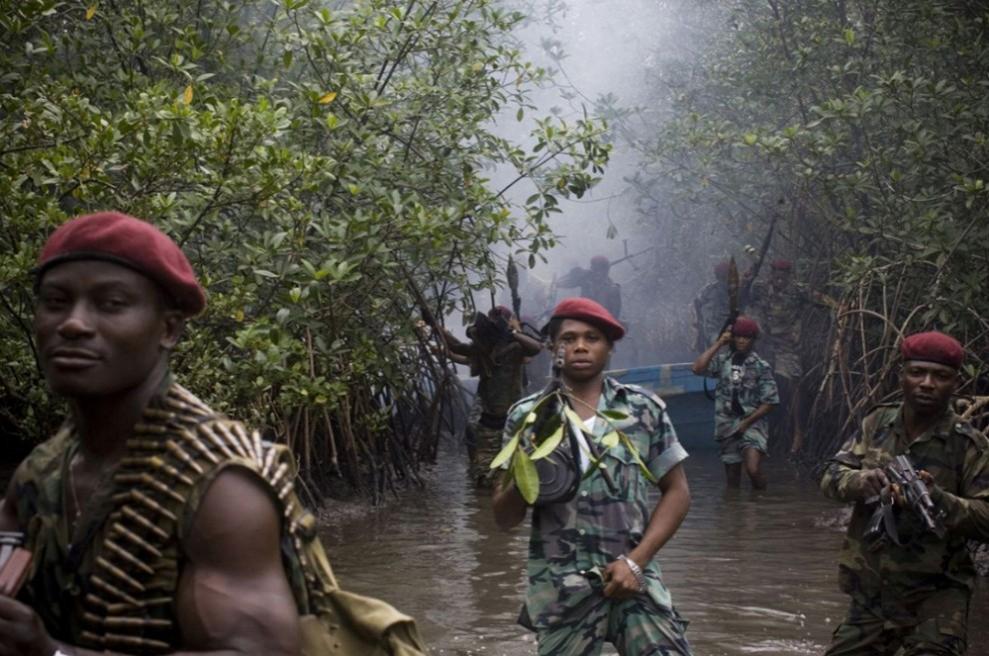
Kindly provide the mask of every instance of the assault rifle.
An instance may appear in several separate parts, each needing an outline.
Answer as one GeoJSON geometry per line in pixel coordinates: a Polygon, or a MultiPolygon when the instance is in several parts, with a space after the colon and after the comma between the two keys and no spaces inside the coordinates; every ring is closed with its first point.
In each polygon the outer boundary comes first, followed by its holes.
{"type": "MultiPolygon", "coordinates": [[[[884,467],[884,471],[891,484],[897,485],[904,499],[906,508],[919,519],[925,530],[941,538],[945,537],[944,512],[935,506],[924,482],[917,474],[908,457],[904,455],[898,455],[884,467]]],[[[898,546],[903,546],[898,533],[891,492],[886,492],[880,495],[879,504],[873,513],[865,531],[864,538],[873,550],[881,548],[886,537],[898,546]]]]}

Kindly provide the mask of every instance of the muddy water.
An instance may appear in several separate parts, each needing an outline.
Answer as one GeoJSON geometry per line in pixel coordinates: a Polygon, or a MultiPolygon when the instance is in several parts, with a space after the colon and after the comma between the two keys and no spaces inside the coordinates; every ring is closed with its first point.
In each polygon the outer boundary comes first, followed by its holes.
{"type": "MultiPolygon", "coordinates": [[[[771,487],[766,493],[724,493],[721,469],[714,453],[698,451],[685,463],[693,497],[692,509],[677,535],[658,555],[677,607],[690,622],[688,635],[697,656],[822,654],[847,602],[836,586],[836,558],[843,534],[837,524],[842,507],[823,498],[810,481],[802,480],[782,462],[769,464],[771,487]]],[[[512,656],[535,653],[533,636],[514,623],[523,596],[528,527],[523,525],[511,533],[501,533],[493,526],[488,495],[475,493],[463,478],[461,453],[445,453],[427,487],[388,507],[343,518],[330,516],[322,535],[343,587],[382,597],[415,617],[434,654],[512,656]]],[[[976,618],[989,617],[989,582],[982,580],[973,600],[969,656],[989,655],[989,627],[976,618]]]]}

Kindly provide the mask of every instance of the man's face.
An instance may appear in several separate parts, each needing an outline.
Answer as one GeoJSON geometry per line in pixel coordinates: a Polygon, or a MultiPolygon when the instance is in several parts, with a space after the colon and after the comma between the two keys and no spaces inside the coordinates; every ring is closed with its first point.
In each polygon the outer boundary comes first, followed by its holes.
{"type": "Polygon", "coordinates": [[[83,260],[56,265],[45,273],[39,288],[34,320],[34,329],[43,371],[53,392],[72,398],[107,396],[128,390],[144,382],[159,362],[164,350],[172,348],[178,340],[182,322],[177,311],[166,309],[159,288],[148,278],[124,266],[96,260],[83,260]]]}
{"type": "Polygon", "coordinates": [[[594,325],[575,319],[565,319],[562,323],[554,343],[554,354],[562,346],[564,350],[564,360],[562,372],[565,377],[576,382],[590,380],[603,372],[611,352],[611,346],[602,331],[594,325]]]}
{"type": "Polygon", "coordinates": [[[751,350],[755,340],[752,337],[736,335],[732,335],[732,342],[735,352],[746,354],[751,350]]]}
{"type": "Polygon", "coordinates": [[[900,376],[901,389],[904,395],[904,402],[918,414],[924,416],[938,415],[945,411],[958,383],[957,371],[949,366],[937,363],[915,360],[909,360],[902,365],[900,376]]]}

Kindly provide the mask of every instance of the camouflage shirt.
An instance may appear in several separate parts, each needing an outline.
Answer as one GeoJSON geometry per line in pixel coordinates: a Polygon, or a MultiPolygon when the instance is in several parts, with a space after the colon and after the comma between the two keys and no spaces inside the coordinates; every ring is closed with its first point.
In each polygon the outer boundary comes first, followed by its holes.
{"type": "Polygon", "coordinates": [[[716,281],[704,287],[700,292],[694,302],[695,323],[698,334],[697,348],[702,351],[712,344],[717,339],[729,313],[730,305],[729,290],[727,284],[716,281]]]}
{"type": "MultiPolygon", "coordinates": [[[[741,364],[735,364],[732,357],[734,353],[728,349],[722,349],[711,361],[704,375],[717,379],[715,398],[715,435],[717,439],[722,439],[734,434],[736,425],[746,416],[752,413],[763,404],[779,404],[780,400],[777,386],[771,366],[754,351],[750,351],[741,364]]],[[[768,417],[762,417],[751,425],[746,434],[757,435],[764,439],[768,439],[768,417]]]]}
{"type": "Polygon", "coordinates": [[[783,290],[775,290],[768,283],[753,284],[749,312],[759,321],[761,330],[761,342],[768,358],[777,374],[790,378],[799,377],[802,373],[802,368],[799,358],[799,345],[801,340],[803,316],[810,305],[814,302],[810,293],[802,286],[793,283],[783,290]]]}
{"type": "MultiPolygon", "coordinates": [[[[651,485],[626,447],[621,444],[605,451],[604,460],[615,485],[612,491],[598,469],[581,481],[577,496],[569,502],[538,507],[533,512],[527,571],[529,580],[525,606],[531,626],[546,629],[558,622],[571,610],[594,594],[600,594],[600,579],[594,580],[591,573],[599,573],[619,555],[626,554],[641,541],[654,508],[648,496],[651,485]]],[[[666,413],[663,401],[648,391],[606,378],[597,411],[616,410],[628,415],[627,419],[603,421],[600,417],[595,421],[593,435],[597,441],[614,429],[627,434],[650,471],[658,481],[687,456],[666,413]]],[[[648,581],[648,594],[663,608],[672,608],[671,595],[662,580],[659,562],[654,559],[643,569],[648,581]]],[[[508,440],[539,397],[533,394],[515,405],[509,416],[504,439],[508,440]]]]}
{"type": "Polygon", "coordinates": [[[839,561],[841,586],[846,593],[864,598],[881,596],[884,605],[894,609],[903,592],[928,587],[932,590],[952,585],[973,586],[975,572],[966,545],[967,538],[989,541],[989,440],[949,410],[938,424],[909,443],[902,421],[901,405],[879,406],[864,419],[861,431],[849,439],[831,460],[821,481],[821,487],[827,496],[840,501],[855,501],[853,484],[862,470],[885,466],[893,456],[907,454],[916,468],[928,470],[937,484],[931,493],[932,501],[946,513],[947,538],[941,539],[924,529],[910,513],[899,512],[897,526],[902,547],[889,542],[879,550],[869,550],[862,540],[873,507],[857,499],[839,561]]]}

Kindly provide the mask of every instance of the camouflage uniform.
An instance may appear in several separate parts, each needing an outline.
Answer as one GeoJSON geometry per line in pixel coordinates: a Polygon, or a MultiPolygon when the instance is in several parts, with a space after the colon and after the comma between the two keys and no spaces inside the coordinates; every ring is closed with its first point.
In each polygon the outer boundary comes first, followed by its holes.
{"type": "Polygon", "coordinates": [[[500,450],[501,437],[509,409],[523,394],[523,369],[525,356],[520,345],[515,340],[495,346],[490,354],[482,353],[478,344],[472,344],[471,361],[471,370],[479,379],[476,397],[468,419],[468,447],[470,462],[469,473],[472,480],[484,483],[488,481],[489,465],[500,450]]]}
{"type": "Polygon", "coordinates": [[[749,313],[758,320],[762,330],[760,337],[760,345],[775,374],[780,377],[796,382],[802,375],[802,367],[799,355],[799,347],[801,339],[803,315],[813,301],[809,293],[803,287],[792,283],[784,290],[774,290],[769,284],[762,283],[752,285],[749,313]]]}
{"type": "Polygon", "coordinates": [[[694,348],[701,353],[719,337],[729,311],[730,302],[728,285],[719,281],[715,281],[704,287],[694,301],[695,328],[697,332],[697,337],[694,348]]]}
{"type": "MultiPolygon", "coordinates": [[[[606,450],[604,458],[617,490],[612,492],[597,469],[581,481],[577,496],[569,502],[534,508],[527,569],[528,589],[520,623],[538,633],[539,655],[598,655],[605,641],[614,643],[624,655],[690,655],[690,650],[684,634],[686,623],[675,611],[669,591],[663,583],[659,563],[654,559],[643,570],[649,584],[646,592],[628,600],[611,600],[602,596],[601,572],[618,556],[627,553],[641,540],[653,510],[648,498],[650,485],[627,448],[622,445],[606,450]]],[[[687,456],[667,416],[663,402],[650,392],[606,378],[598,409],[625,412],[629,418],[606,424],[599,416],[592,431],[596,441],[615,428],[628,434],[651,473],[659,480],[687,456]]],[[[539,397],[533,394],[514,405],[504,432],[507,441],[539,397]]]]}
{"type": "Polygon", "coordinates": [[[733,359],[734,352],[724,348],[713,357],[704,375],[718,380],[715,393],[715,439],[719,442],[722,462],[726,464],[737,464],[743,462],[742,453],[746,448],[755,448],[767,454],[768,434],[768,422],[765,416],[754,422],[743,434],[738,435],[735,430],[739,422],[763,404],[779,404],[778,390],[770,365],[753,351],[749,352],[741,364],[734,364],[733,359]],[[732,400],[736,395],[739,408],[732,400]]]}
{"type": "Polygon", "coordinates": [[[932,428],[909,443],[903,425],[900,405],[880,406],[865,418],[861,431],[847,441],[829,463],[820,485],[824,493],[839,501],[857,501],[839,561],[839,579],[842,590],[852,596],[848,615],[835,631],[828,656],[870,653],[914,655],[925,654],[963,655],[966,649],[967,610],[976,572],[965,543],[968,539],[989,540],[989,441],[950,411],[932,428]],[[862,539],[873,507],[855,499],[855,480],[860,471],[884,466],[893,456],[907,454],[915,467],[931,472],[937,484],[930,493],[934,503],[946,513],[947,536],[942,539],[924,529],[910,513],[899,512],[897,526],[902,547],[888,541],[879,549],[870,549],[862,539]]]}

